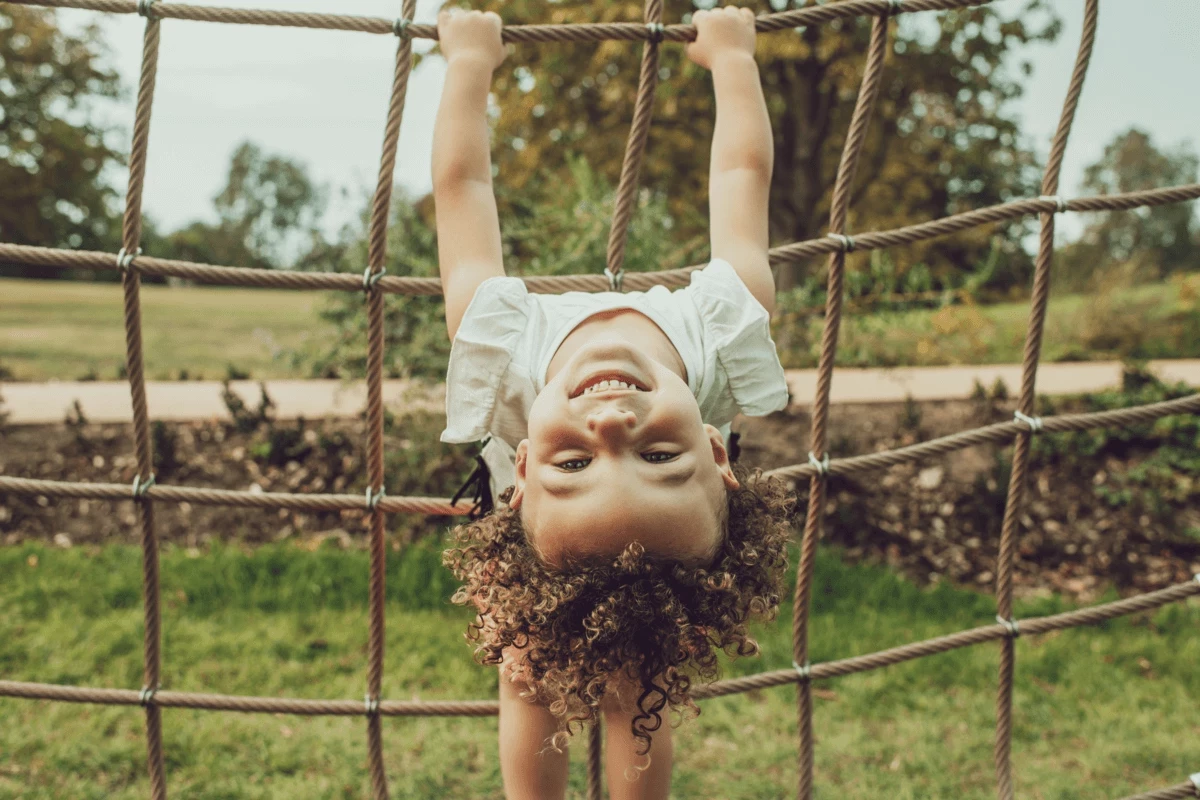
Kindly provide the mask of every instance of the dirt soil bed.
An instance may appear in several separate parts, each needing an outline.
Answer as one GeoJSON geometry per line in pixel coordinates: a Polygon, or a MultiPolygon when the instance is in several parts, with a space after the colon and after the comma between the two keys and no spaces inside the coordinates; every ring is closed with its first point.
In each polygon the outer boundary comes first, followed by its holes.
{"type": "MultiPolygon", "coordinates": [[[[1035,461],[1024,511],[1020,517],[1015,585],[1020,595],[1058,592],[1088,602],[1112,587],[1125,594],[1163,588],[1200,572],[1200,509],[1184,504],[1148,512],[1140,501],[1114,506],[1098,492],[1113,475],[1129,469],[1139,457],[1102,456],[1069,466],[1043,458],[1035,461]]],[[[826,511],[825,540],[841,546],[851,559],[885,562],[922,583],[949,580],[991,592],[1006,489],[1008,447],[978,446],[939,458],[831,482],[826,511]]],[[[228,424],[213,421],[155,425],[158,482],[178,485],[274,492],[362,492],[366,484],[361,420],[340,420],[309,423],[228,424]]],[[[127,425],[94,425],[78,420],[54,426],[0,428],[0,475],[45,479],[130,483],[136,471],[131,430],[127,425]]],[[[293,538],[311,547],[331,538],[345,546],[360,546],[366,529],[363,512],[302,513],[163,503],[156,505],[156,526],[162,542],[198,548],[215,539],[251,544],[293,538]]],[[[1012,417],[1012,404],[1001,399],[938,403],[834,406],[831,416],[830,453],[845,456],[893,448],[1012,417]]],[[[138,540],[132,503],[24,497],[0,493],[0,542],[9,545],[35,539],[65,547],[138,540]]],[[[471,450],[438,444],[441,417],[416,414],[390,421],[386,444],[388,494],[451,495],[473,467],[471,450]]],[[[743,463],[766,469],[806,461],[810,417],[801,410],[739,421],[743,463]]],[[[389,520],[394,547],[453,523],[452,519],[396,515],[389,520]]],[[[801,504],[807,499],[807,481],[798,486],[801,504]]]]}

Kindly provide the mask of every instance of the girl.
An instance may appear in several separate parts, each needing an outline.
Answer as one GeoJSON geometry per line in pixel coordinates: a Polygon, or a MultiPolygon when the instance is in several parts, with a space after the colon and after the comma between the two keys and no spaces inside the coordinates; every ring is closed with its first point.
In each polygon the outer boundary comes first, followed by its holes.
{"type": "Polygon", "coordinates": [[[777,610],[792,501],[783,485],[733,468],[721,431],[737,413],[763,415],[785,407],[789,395],[768,325],[775,289],[768,262],[767,200],[773,162],[772,137],[756,64],[754,16],[750,10],[728,7],[694,14],[698,39],[686,48],[689,59],[712,72],[717,108],[709,184],[712,260],[683,290],[532,295],[519,278],[505,277],[490,162],[487,100],[492,74],[505,57],[499,16],[489,12],[442,12],[438,35],[448,68],[434,133],[433,174],[441,278],[452,348],[448,370],[446,443],[489,440],[482,454],[504,502],[492,514],[456,529],[457,545],[444,559],[464,585],[452,599],[480,611],[468,632],[482,661],[500,666],[500,757],[506,794],[511,798],[563,797],[567,780],[567,736],[603,714],[607,723],[607,774],[612,798],[668,796],[672,741],[661,715],[670,706],[698,712],[688,693],[693,679],[715,679],[718,650],[741,656],[757,652],[746,626],[752,616],[771,618],[777,610]]]}

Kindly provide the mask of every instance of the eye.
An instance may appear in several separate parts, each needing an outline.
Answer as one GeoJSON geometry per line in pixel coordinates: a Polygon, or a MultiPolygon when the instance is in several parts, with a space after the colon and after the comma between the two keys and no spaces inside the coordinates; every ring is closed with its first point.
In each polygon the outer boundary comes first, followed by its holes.
{"type": "Polygon", "coordinates": [[[664,463],[676,459],[679,454],[666,452],[650,452],[642,454],[642,458],[648,462],[653,463],[664,463]]]}
{"type": "Polygon", "coordinates": [[[565,471],[572,472],[577,472],[587,467],[591,462],[592,458],[574,458],[556,464],[557,467],[565,471]]]}

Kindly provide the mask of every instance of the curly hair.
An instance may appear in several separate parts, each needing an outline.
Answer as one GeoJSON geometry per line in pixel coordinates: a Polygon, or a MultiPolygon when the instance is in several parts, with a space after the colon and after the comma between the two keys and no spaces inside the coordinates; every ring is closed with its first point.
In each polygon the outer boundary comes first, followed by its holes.
{"type": "Polygon", "coordinates": [[[712,681],[718,674],[718,650],[737,657],[756,654],[759,647],[746,628],[752,618],[772,620],[777,612],[795,501],[786,482],[734,467],[741,488],[729,490],[723,535],[709,566],[688,566],[673,560],[647,555],[641,545],[633,541],[616,557],[576,559],[557,569],[544,562],[528,540],[518,512],[504,505],[488,516],[457,527],[452,534],[456,546],[444,551],[443,562],[462,583],[451,602],[480,609],[467,631],[480,663],[500,665],[509,646],[523,651],[518,666],[531,694],[561,720],[551,745],[557,747],[595,718],[611,679],[625,677],[641,690],[632,727],[641,755],[645,755],[669,705],[700,713],[689,693],[693,680],[712,681]]]}

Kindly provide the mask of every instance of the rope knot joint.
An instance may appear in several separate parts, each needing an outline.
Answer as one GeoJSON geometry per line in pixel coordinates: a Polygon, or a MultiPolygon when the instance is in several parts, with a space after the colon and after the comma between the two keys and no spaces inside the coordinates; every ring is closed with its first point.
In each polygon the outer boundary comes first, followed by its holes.
{"type": "Polygon", "coordinates": [[[377,272],[373,272],[373,268],[369,266],[364,270],[363,279],[363,290],[368,292],[376,288],[379,281],[386,273],[386,268],[382,268],[377,272]]]}
{"type": "Polygon", "coordinates": [[[379,501],[386,497],[386,493],[382,485],[378,490],[374,490],[372,487],[368,486],[365,493],[366,499],[366,505],[369,512],[375,512],[378,506],[379,501]]]}
{"type": "Polygon", "coordinates": [[[1068,205],[1067,201],[1064,197],[1057,195],[1044,195],[1037,198],[1042,201],[1053,202],[1055,205],[1055,213],[1065,213],[1068,209],[1068,205]]]}
{"type": "Polygon", "coordinates": [[[665,33],[665,26],[660,22],[647,22],[646,26],[649,33],[649,39],[651,42],[658,43],[663,40],[665,33]]]}
{"type": "Polygon", "coordinates": [[[139,706],[147,707],[154,703],[155,696],[160,687],[157,686],[153,687],[147,687],[142,688],[139,692],[139,706]]]}
{"type": "Polygon", "coordinates": [[[618,268],[614,273],[609,267],[605,267],[604,273],[608,278],[610,291],[617,292],[623,291],[623,284],[624,272],[623,268],[618,268]]]}
{"type": "Polygon", "coordinates": [[[901,13],[904,0],[888,0],[888,15],[895,15],[901,13]]]}
{"type": "Polygon", "coordinates": [[[1020,633],[1018,621],[1014,619],[1006,619],[997,614],[996,621],[1007,629],[1009,637],[1015,638],[1020,637],[1020,633]]]}
{"type": "Polygon", "coordinates": [[[1032,416],[1026,415],[1018,410],[1014,412],[1014,422],[1023,423],[1028,427],[1030,433],[1038,433],[1042,431],[1044,426],[1042,418],[1037,416],[1032,416]]]}
{"type": "Polygon", "coordinates": [[[848,235],[839,233],[829,233],[827,237],[834,240],[840,244],[840,249],[844,252],[851,252],[855,250],[856,246],[854,238],[848,235]]]}
{"type": "Polygon", "coordinates": [[[142,248],[137,248],[135,252],[129,252],[126,248],[122,247],[119,251],[116,257],[116,261],[118,268],[121,272],[126,272],[131,268],[133,260],[142,254],[142,248]]]}
{"type": "Polygon", "coordinates": [[[807,660],[804,665],[800,665],[794,659],[792,662],[792,667],[797,673],[801,681],[809,681],[811,678],[811,664],[807,660]]]}
{"type": "Polygon", "coordinates": [[[828,452],[819,460],[811,450],[808,454],[808,462],[816,471],[817,475],[823,477],[828,475],[830,471],[830,460],[828,452]]]}
{"type": "Polygon", "coordinates": [[[155,477],[154,473],[150,473],[149,477],[143,482],[139,473],[134,478],[132,482],[132,493],[133,499],[138,500],[144,498],[147,492],[155,483],[155,477]]]}
{"type": "Polygon", "coordinates": [[[152,9],[155,0],[138,0],[136,10],[138,14],[150,20],[154,20],[158,18],[153,14],[152,9]]]}
{"type": "Polygon", "coordinates": [[[409,26],[414,20],[405,18],[396,18],[393,23],[392,30],[394,35],[402,39],[410,38],[408,31],[409,26]]]}
{"type": "Polygon", "coordinates": [[[364,698],[365,711],[368,716],[375,716],[379,714],[379,698],[368,694],[364,698]]]}

